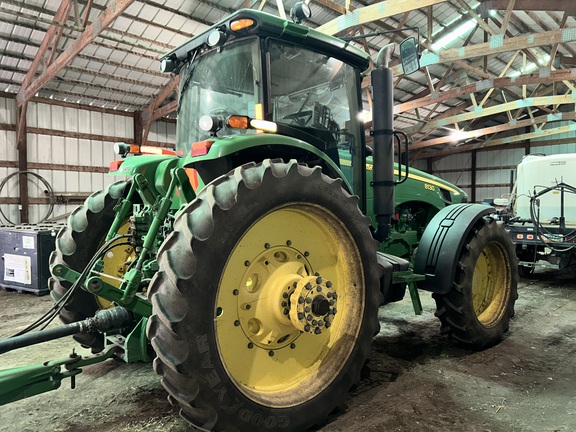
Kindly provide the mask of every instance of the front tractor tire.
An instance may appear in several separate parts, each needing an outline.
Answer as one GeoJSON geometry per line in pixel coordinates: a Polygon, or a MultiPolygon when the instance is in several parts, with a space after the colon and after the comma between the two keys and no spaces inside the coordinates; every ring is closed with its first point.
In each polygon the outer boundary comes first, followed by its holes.
{"type": "Polygon", "coordinates": [[[196,200],[186,207],[175,221],[174,230],[161,247],[158,259],[160,269],[149,287],[154,312],[148,323],[147,333],[157,356],[153,364],[173,404],[179,405],[181,415],[201,430],[227,431],[302,431],[321,422],[344,400],[348,391],[360,378],[360,371],[371,350],[372,337],[378,331],[379,275],[376,257],[377,244],[371,236],[368,219],[358,210],[357,199],[343,190],[341,181],[323,175],[319,167],[311,168],[296,163],[266,160],[260,164],[247,164],[213,181],[200,192],[196,200]]]}
{"type": "Polygon", "coordinates": [[[517,288],[518,281],[517,262],[514,247],[505,230],[490,217],[482,217],[468,234],[460,253],[452,286],[447,294],[432,294],[437,306],[436,315],[441,320],[442,330],[455,340],[472,349],[483,349],[498,343],[509,328],[510,319],[514,316],[514,305],[518,297],[517,288]]]}
{"type": "MultiPolygon", "coordinates": [[[[60,231],[56,241],[56,249],[51,256],[50,265],[62,264],[78,272],[82,272],[102,244],[115,217],[114,207],[124,196],[128,188],[128,182],[120,181],[112,184],[103,190],[94,193],[85,200],[84,204],[77,207],[68,218],[67,225],[60,231]]],[[[78,287],[73,293],[60,312],[59,317],[65,323],[80,321],[93,316],[100,309],[110,307],[109,302],[78,287]]],[[[115,248],[103,257],[103,272],[120,278],[125,270],[125,264],[134,254],[133,248],[129,247],[115,248]]],[[[73,337],[85,347],[91,348],[94,353],[102,351],[104,347],[104,339],[102,334],[97,332],[81,332],[73,337]]],[[[54,275],[48,280],[52,298],[56,301],[60,301],[62,297],[69,294],[72,284],[66,281],[60,281],[54,275]]],[[[125,234],[129,228],[127,223],[121,227],[121,233],[125,234]]],[[[116,283],[112,279],[109,283],[116,283]]]]}

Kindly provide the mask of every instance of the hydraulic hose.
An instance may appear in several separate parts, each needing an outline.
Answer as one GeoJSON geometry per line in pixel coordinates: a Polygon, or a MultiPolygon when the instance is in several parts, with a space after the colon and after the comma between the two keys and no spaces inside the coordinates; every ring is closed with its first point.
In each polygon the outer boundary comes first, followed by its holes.
{"type": "Polygon", "coordinates": [[[114,329],[122,328],[131,322],[132,318],[128,310],[122,307],[115,307],[115,308],[98,311],[95,316],[84,320],[31,333],[0,340],[0,354],[16,349],[60,338],[82,332],[90,332],[94,331],[105,332],[114,329]]]}

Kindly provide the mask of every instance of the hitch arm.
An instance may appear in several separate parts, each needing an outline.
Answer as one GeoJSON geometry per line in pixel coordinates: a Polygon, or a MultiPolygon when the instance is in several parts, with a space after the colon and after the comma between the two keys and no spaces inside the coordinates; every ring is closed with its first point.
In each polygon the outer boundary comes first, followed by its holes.
{"type": "Polygon", "coordinates": [[[118,346],[111,346],[108,350],[102,352],[91,356],[82,357],[72,352],[69,357],[28,366],[4,370],[0,371],[0,405],[4,405],[22,399],[57,389],[61,386],[61,381],[66,378],[71,378],[71,387],[75,389],[75,377],[82,372],[82,367],[98,363],[108,359],[121,350],[118,346]]]}

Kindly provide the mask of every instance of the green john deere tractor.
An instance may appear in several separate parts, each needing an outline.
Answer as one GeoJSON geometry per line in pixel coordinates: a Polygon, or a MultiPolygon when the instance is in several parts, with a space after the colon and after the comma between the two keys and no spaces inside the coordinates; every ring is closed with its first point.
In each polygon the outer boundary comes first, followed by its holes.
{"type": "MultiPolygon", "coordinates": [[[[0,342],[0,352],[70,333],[96,356],[67,358],[0,374],[0,404],[57,387],[62,379],[78,374],[83,366],[114,356],[130,361],[152,360],[170,399],[190,423],[203,430],[227,431],[304,430],[323,421],[345,398],[370,354],[372,338],[379,332],[378,307],[402,299],[408,288],[417,314],[420,310],[417,287],[433,292],[442,326],[458,342],[477,350],[497,343],[508,329],[517,296],[516,252],[504,229],[490,217],[491,207],[465,203],[465,193],[439,179],[394,163],[395,146],[407,141],[393,129],[392,71],[388,66],[391,49],[383,49],[371,74],[373,98],[373,151],[366,146],[362,119],[361,81],[371,62],[366,54],[344,41],[264,13],[242,9],[162,57],[163,71],[180,74],[177,142],[174,154],[128,156],[113,166],[113,174],[129,176],[90,197],[70,216],[67,227],[59,234],[51,265],[51,289],[60,318],[68,325],[0,342]]],[[[120,154],[144,153],[144,149],[117,144],[120,154]]]]}

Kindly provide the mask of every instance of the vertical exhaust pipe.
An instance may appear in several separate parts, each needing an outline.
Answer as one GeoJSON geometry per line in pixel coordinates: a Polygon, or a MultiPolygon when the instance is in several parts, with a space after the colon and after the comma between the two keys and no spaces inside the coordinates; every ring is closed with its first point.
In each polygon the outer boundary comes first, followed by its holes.
{"type": "Polygon", "coordinates": [[[393,98],[393,71],[388,66],[394,45],[390,44],[381,49],[378,55],[375,68],[371,73],[372,89],[374,105],[372,118],[373,124],[373,181],[371,185],[373,189],[373,207],[377,225],[374,238],[380,242],[386,241],[391,231],[391,222],[395,211],[394,198],[394,188],[395,184],[394,173],[393,98]]]}

